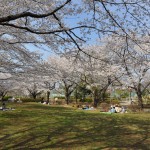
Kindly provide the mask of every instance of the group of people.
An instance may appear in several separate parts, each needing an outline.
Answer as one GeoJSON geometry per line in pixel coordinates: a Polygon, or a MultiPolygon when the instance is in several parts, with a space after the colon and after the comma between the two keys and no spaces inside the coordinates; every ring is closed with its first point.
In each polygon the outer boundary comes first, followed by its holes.
{"type": "Polygon", "coordinates": [[[1,105],[0,110],[5,111],[12,110],[16,110],[13,108],[8,108],[6,107],[6,103],[4,102],[2,102],[2,107],[1,105]]]}
{"type": "Polygon", "coordinates": [[[122,106],[116,105],[112,105],[109,111],[109,112],[114,113],[126,113],[127,112],[124,106],[120,107],[122,106]]]}

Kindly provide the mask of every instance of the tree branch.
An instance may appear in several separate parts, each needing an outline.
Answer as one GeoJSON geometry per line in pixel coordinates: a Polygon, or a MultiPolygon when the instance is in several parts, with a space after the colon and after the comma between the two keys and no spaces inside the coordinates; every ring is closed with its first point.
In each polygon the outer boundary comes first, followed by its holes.
{"type": "Polygon", "coordinates": [[[64,4],[56,8],[56,9],[49,13],[43,14],[36,14],[29,12],[23,12],[18,14],[12,15],[8,15],[10,16],[0,18],[0,23],[7,22],[21,18],[27,17],[38,18],[44,18],[52,15],[61,9],[67,4],[70,2],[71,2],[71,0],[67,0],[64,4]]]}

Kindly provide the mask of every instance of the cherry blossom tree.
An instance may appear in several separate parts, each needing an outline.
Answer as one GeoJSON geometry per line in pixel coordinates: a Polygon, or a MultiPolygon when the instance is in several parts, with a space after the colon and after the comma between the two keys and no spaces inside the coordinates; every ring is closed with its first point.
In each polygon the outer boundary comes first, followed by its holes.
{"type": "Polygon", "coordinates": [[[48,89],[47,92],[47,99],[46,104],[49,104],[49,99],[51,90],[54,90],[55,88],[56,82],[52,82],[52,85],[50,81],[44,81],[45,85],[45,88],[48,89]]]}
{"type": "Polygon", "coordinates": [[[37,96],[42,94],[43,91],[38,91],[37,83],[36,85],[35,82],[31,88],[27,87],[27,89],[30,95],[33,99],[36,99],[37,96]]]}
{"type": "Polygon", "coordinates": [[[17,88],[18,90],[19,82],[16,81],[14,77],[10,74],[6,73],[0,73],[0,98],[3,102],[3,99],[6,95],[12,93],[10,92],[14,92],[17,88]]]}
{"type": "Polygon", "coordinates": [[[138,103],[141,109],[143,108],[143,101],[142,97],[145,91],[150,85],[150,77],[149,79],[150,69],[149,50],[149,44],[146,44],[140,41],[145,41],[145,37],[140,37],[138,46],[130,40],[127,40],[125,36],[126,42],[125,42],[124,38],[113,37],[108,40],[106,48],[108,50],[109,48],[109,50],[112,55],[112,61],[122,67],[123,76],[122,81],[122,83],[126,85],[126,87],[133,89],[136,93],[138,98],[138,103]],[[141,48],[145,50],[141,52],[141,48]]]}
{"type": "Polygon", "coordinates": [[[0,87],[0,100],[4,101],[3,100],[4,98],[8,91],[9,91],[9,87],[6,87],[6,84],[5,84],[1,82],[0,87]]]}
{"type": "Polygon", "coordinates": [[[76,71],[75,67],[76,69],[74,62],[71,60],[69,60],[64,57],[55,56],[53,57],[49,57],[48,62],[51,67],[52,68],[53,68],[55,73],[54,76],[57,80],[61,82],[61,85],[63,85],[65,96],[66,103],[69,104],[70,98],[71,95],[75,88],[78,78],[76,75],[76,71]]]}

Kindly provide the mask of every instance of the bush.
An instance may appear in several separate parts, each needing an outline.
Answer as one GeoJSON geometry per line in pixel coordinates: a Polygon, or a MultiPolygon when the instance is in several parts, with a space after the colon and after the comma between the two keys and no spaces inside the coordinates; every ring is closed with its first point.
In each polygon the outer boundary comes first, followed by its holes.
{"type": "Polygon", "coordinates": [[[19,99],[23,102],[41,102],[42,98],[32,99],[34,98],[29,98],[23,97],[25,98],[21,98],[19,99]]]}
{"type": "Polygon", "coordinates": [[[114,104],[119,104],[120,102],[120,101],[116,99],[112,99],[110,102],[110,98],[108,101],[108,98],[105,102],[109,104],[116,105],[114,104]]]}
{"type": "Polygon", "coordinates": [[[90,103],[94,101],[90,98],[86,98],[85,101],[86,102],[90,103]]]}
{"type": "Polygon", "coordinates": [[[63,96],[55,96],[54,99],[56,98],[61,99],[65,99],[65,97],[63,96]]]}
{"type": "Polygon", "coordinates": [[[6,101],[10,98],[12,98],[12,96],[6,96],[2,99],[5,101],[6,101]]]}
{"type": "Polygon", "coordinates": [[[148,95],[147,95],[143,97],[143,102],[144,100],[145,104],[150,104],[150,96],[148,95]]]}
{"type": "Polygon", "coordinates": [[[86,98],[84,99],[80,99],[79,102],[85,102],[89,103],[93,102],[92,98],[86,98]]]}
{"type": "Polygon", "coordinates": [[[115,99],[113,101],[112,99],[110,103],[114,105],[115,104],[119,104],[121,102],[119,100],[115,99]]]}

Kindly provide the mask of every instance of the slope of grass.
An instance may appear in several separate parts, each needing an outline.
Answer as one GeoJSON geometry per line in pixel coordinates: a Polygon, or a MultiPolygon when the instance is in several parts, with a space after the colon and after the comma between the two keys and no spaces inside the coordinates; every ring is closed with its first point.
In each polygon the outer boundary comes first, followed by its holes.
{"type": "Polygon", "coordinates": [[[26,150],[30,149],[39,150],[97,150],[101,149],[110,150],[122,149],[120,150],[128,149],[145,150],[149,149],[150,141],[150,113],[128,114],[102,114],[98,111],[87,111],[57,106],[48,106],[39,104],[31,103],[26,103],[24,104],[15,104],[15,110],[11,111],[0,111],[0,149],[5,150],[26,150]]]}

